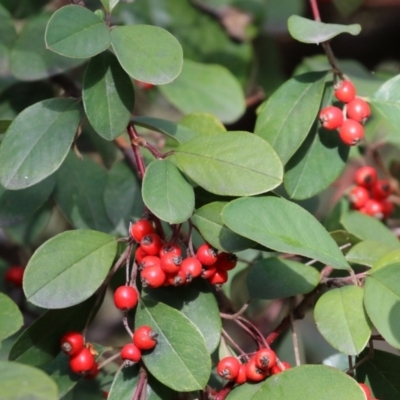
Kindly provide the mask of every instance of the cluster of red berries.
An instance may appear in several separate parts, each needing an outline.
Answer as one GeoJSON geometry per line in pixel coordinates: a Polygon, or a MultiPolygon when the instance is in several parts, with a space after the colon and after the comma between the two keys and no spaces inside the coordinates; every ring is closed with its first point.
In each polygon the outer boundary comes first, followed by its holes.
{"type": "Polygon", "coordinates": [[[99,372],[98,365],[93,355],[97,352],[89,345],[85,346],[84,338],[82,334],[74,331],[70,331],[63,336],[60,341],[61,345],[61,350],[65,353],[70,356],[69,364],[71,371],[77,374],[86,374],[86,378],[94,379],[99,372]]]}
{"type": "Polygon", "coordinates": [[[393,211],[394,207],[392,202],[387,199],[393,191],[393,189],[389,181],[385,179],[379,180],[375,168],[369,166],[365,166],[357,169],[355,176],[355,182],[357,186],[353,187],[349,194],[349,199],[352,205],[352,207],[362,213],[381,219],[388,218],[393,211]]]}
{"type": "Polygon", "coordinates": [[[130,237],[140,244],[135,253],[135,259],[139,267],[141,280],[144,287],[156,288],[169,285],[178,286],[189,283],[195,278],[200,276],[206,279],[212,284],[222,284],[226,282],[228,278],[228,271],[232,269],[236,266],[237,260],[236,255],[223,252],[219,253],[216,249],[206,243],[200,246],[194,256],[182,257],[182,249],[175,243],[164,243],[160,236],[156,233],[153,226],[150,221],[142,219],[130,226],[130,237]]]}
{"type": "Polygon", "coordinates": [[[262,348],[253,354],[247,362],[241,363],[236,357],[230,356],[226,357],[219,361],[217,368],[218,375],[225,379],[234,381],[237,384],[242,384],[248,381],[257,382],[262,380],[271,375],[275,375],[283,371],[291,368],[290,364],[286,362],[279,362],[274,351],[269,348],[262,348]]]}
{"type": "Polygon", "coordinates": [[[22,287],[23,277],[25,269],[23,266],[17,265],[13,265],[15,266],[10,266],[7,270],[4,276],[5,283],[6,282],[17,287],[22,287]]]}
{"type": "Polygon", "coordinates": [[[340,102],[345,103],[343,110],[335,106],[330,106],[326,107],[320,111],[319,118],[323,127],[328,130],[339,130],[339,136],[342,142],[349,146],[356,145],[364,136],[364,129],[363,125],[370,116],[370,107],[364,100],[356,96],[356,90],[352,82],[348,80],[341,80],[335,87],[334,95],[340,102]]]}

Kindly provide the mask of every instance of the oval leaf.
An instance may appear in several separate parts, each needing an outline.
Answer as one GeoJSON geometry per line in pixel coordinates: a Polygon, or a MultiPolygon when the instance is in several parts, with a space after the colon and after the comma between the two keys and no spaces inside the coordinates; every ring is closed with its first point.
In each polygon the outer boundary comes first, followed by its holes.
{"type": "Polygon", "coordinates": [[[279,158],[271,146],[265,141],[252,134],[245,132],[229,132],[212,135],[196,137],[176,148],[173,155],[168,158],[177,165],[179,169],[205,189],[215,194],[233,196],[244,196],[258,194],[272,190],[282,182],[283,170],[279,158]]]}
{"type": "Polygon", "coordinates": [[[133,109],[135,97],[132,81],[122,68],[114,55],[107,51],[91,59],[87,67],[84,77],[82,94],[85,111],[90,123],[97,133],[108,140],[113,140],[126,130],[133,109]]]}
{"type": "Polygon", "coordinates": [[[183,57],[183,53],[182,48],[176,38],[168,32],[160,27],[145,25],[137,25],[133,26],[121,26],[113,27],[111,32],[112,42],[112,46],[118,59],[122,66],[129,75],[134,78],[141,81],[158,85],[169,83],[179,75],[182,69],[183,57]]]}
{"type": "Polygon", "coordinates": [[[19,114],[10,126],[0,148],[0,163],[2,167],[0,171],[0,182],[6,189],[21,189],[29,187],[42,180],[58,169],[67,155],[72,143],[80,121],[79,103],[75,100],[59,98],[46,100],[35,104],[27,108],[19,114]]]}
{"type": "Polygon", "coordinates": [[[283,198],[269,197],[245,198],[235,200],[223,208],[222,218],[226,225],[235,232],[254,241],[272,249],[289,253],[302,255],[309,258],[315,259],[338,269],[349,269],[348,263],[334,241],[322,225],[309,213],[301,207],[283,198]]]}
{"type": "Polygon", "coordinates": [[[48,23],[45,35],[46,46],[53,51],[62,55],[73,58],[87,58],[92,57],[105,50],[111,45],[111,38],[109,30],[104,21],[88,9],[84,7],[76,5],[69,5],[63,7],[55,12],[50,19],[48,23]]]}
{"type": "Polygon", "coordinates": [[[301,42],[306,43],[320,44],[321,43],[329,40],[342,33],[348,33],[352,35],[358,35],[361,31],[361,26],[357,24],[348,25],[330,24],[315,21],[295,15],[293,15],[288,20],[288,28],[289,32],[293,38],[301,42]]]}
{"type": "Polygon", "coordinates": [[[204,135],[226,132],[226,128],[214,115],[210,113],[200,112],[193,112],[183,117],[178,123],[190,129],[199,134],[204,135]]]}
{"type": "Polygon", "coordinates": [[[203,64],[185,60],[182,72],[178,78],[172,83],[160,88],[161,92],[165,95],[168,100],[184,113],[201,112],[211,113],[226,123],[231,123],[238,119],[245,111],[245,100],[243,91],[239,83],[229,70],[220,65],[203,64]]]}
{"type": "Polygon", "coordinates": [[[65,231],[52,238],[38,248],[28,263],[24,276],[23,288],[28,301],[41,307],[55,309],[69,307],[87,299],[97,290],[106,277],[116,253],[117,243],[113,237],[103,233],[89,230],[65,231]]]}
{"type": "Polygon", "coordinates": [[[315,306],[314,315],[318,329],[324,338],[336,349],[342,353],[349,355],[357,355],[364,349],[367,344],[371,334],[371,328],[363,306],[363,299],[364,291],[361,287],[353,286],[347,286],[329,291],[322,295],[315,306]]]}
{"type": "Polygon", "coordinates": [[[260,260],[253,265],[248,274],[247,279],[247,286],[251,298],[262,299],[271,299],[284,298],[301,294],[305,294],[310,292],[319,284],[320,278],[320,273],[314,268],[298,262],[272,257],[260,260]]]}
{"type": "Polygon", "coordinates": [[[396,348],[400,349],[400,319],[398,318],[400,310],[400,263],[396,263],[372,269],[366,279],[365,288],[364,304],[368,315],[378,331],[389,344],[396,348]]]}
{"type": "Polygon", "coordinates": [[[393,247],[382,242],[380,243],[372,240],[369,240],[358,243],[350,249],[346,255],[346,258],[349,262],[368,266],[372,267],[376,262],[389,253],[393,250],[393,247]]]}
{"type": "Polygon", "coordinates": [[[255,134],[259,135],[270,143],[281,159],[284,165],[298,149],[307,136],[313,124],[319,109],[324,90],[326,73],[324,72],[312,72],[296,76],[284,83],[263,105],[257,118],[255,130],[255,134]]]}
{"type": "Polygon", "coordinates": [[[23,399],[42,400],[59,400],[57,386],[53,380],[46,374],[42,371],[37,369],[20,363],[0,361],[0,379],[1,395],[4,399],[17,400],[23,399]]]}
{"type": "Polygon", "coordinates": [[[22,327],[23,323],[23,317],[17,305],[14,301],[4,294],[0,292],[0,342],[10,336],[16,332],[22,327]]]}
{"type": "Polygon", "coordinates": [[[173,390],[185,392],[203,389],[208,381],[211,370],[211,361],[203,337],[192,322],[180,312],[162,303],[158,303],[148,299],[142,299],[137,308],[134,326],[149,325],[159,334],[157,338],[158,344],[151,352],[142,355],[142,359],[149,372],[159,381],[173,390]]]}

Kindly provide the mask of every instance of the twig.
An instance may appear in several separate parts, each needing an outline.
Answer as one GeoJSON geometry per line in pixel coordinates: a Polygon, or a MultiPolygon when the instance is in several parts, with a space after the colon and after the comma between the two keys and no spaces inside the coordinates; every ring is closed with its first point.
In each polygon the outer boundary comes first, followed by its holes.
{"type": "Polygon", "coordinates": [[[131,141],[131,146],[134,154],[135,160],[138,170],[139,178],[142,180],[145,174],[145,169],[146,169],[143,158],[141,154],[138,146],[136,143],[136,141],[139,137],[133,124],[129,123],[127,130],[129,136],[131,141]]]}
{"type": "Polygon", "coordinates": [[[124,315],[122,321],[125,328],[131,338],[133,337],[133,333],[130,328],[128,323],[127,312],[128,311],[124,311],[124,315]]]}
{"type": "Polygon", "coordinates": [[[139,378],[138,382],[134,396],[132,400],[140,400],[143,389],[146,390],[145,384],[146,386],[147,382],[147,375],[146,371],[142,368],[140,368],[139,374],[139,378]]]}
{"type": "Polygon", "coordinates": [[[113,361],[119,357],[120,357],[120,353],[119,352],[111,356],[98,365],[98,369],[100,369],[102,368],[109,363],[113,361]]]}
{"type": "Polygon", "coordinates": [[[251,300],[248,300],[242,307],[239,311],[234,314],[232,314],[220,313],[220,316],[225,319],[231,320],[235,319],[240,316],[245,312],[249,305],[251,300]]]}
{"type": "Polygon", "coordinates": [[[226,331],[225,329],[222,329],[222,334],[232,345],[237,350],[238,350],[241,355],[246,355],[246,354],[240,347],[226,331]]]}
{"type": "Polygon", "coordinates": [[[300,356],[299,351],[298,339],[295,325],[295,321],[293,313],[294,305],[294,299],[292,296],[289,300],[290,314],[289,313],[292,333],[292,337],[294,352],[296,364],[296,366],[300,366],[301,364],[300,356]]]}

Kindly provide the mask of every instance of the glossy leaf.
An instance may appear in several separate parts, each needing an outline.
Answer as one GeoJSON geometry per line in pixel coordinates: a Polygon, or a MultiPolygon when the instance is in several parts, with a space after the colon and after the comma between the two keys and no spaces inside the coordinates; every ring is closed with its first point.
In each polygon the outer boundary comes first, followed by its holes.
{"type": "Polygon", "coordinates": [[[380,221],[370,216],[355,211],[346,213],[341,217],[340,221],[347,231],[360,239],[376,241],[395,248],[400,248],[400,243],[395,235],[380,221]]]}
{"type": "Polygon", "coordinates": [[[157,303],[147,299],[142,299],[137,308],[135,322],[135,326],[149,325],[159,334],[157,338],[158,343],[154,349],[147,354],[143,354],[142,359],[149,372],[159,381],[170,388],[177,391],[192,391],[204,388],[208,380],[211,370],[211,362],[204,339],[194,324],[182,313],[162,303],[157,303]]]}
{"type": "Polygon", "coordinates": [[[75,99],[59,98],[46,100],[35,104],[22,111],[11,124],[8,130],[0,148],[0,162],[2,167],[0,171],[0,182],[6,189],[23,189],[31,186],[41,181],[58,169],[64,159],[67,155],[73,140],[80,121],[79,104],[75,99]]]}
{"type": "Polygon", "coordinates": [[[0,361],[0,379],[1,395],[4,399],[15,400],[29,399],[32,400],[58,400],[58,392],[56,384],[44,372],[32,367],[20,363],[0,361]]]}
{"type": "Polygon", "coordinates": [[[361,26],[358,24],[347,25],[329,24],[304,18],[299,16],[293,15],[288,20],[288,28],[290,33],[293,38],[301,42],[306,43],[320,44],[321,43],[329,40],[342,33],[348,33],[352,35],[358,35],[361,31],[361,26]]]}
{"type": "Polygon", "coordinates": [[[192,187],[181,174],[177,167],[167,160],[154,160],[147,168],[143,182],[142,191],[143,201],[153,214],[162,220],[172,224],[176,224],[184,222],[191,216],[194,210],[194,192],[192,187]]]}
{"type": "Polygon", "coordinates": [[[104,280],[110,268],[117,249],[117,242],[112,236],[99,232],[87,230],[65,231],[52,238],[38,248],[30,260],[25,271],[23,287],[28,301],[41,307],[55,309],[69,307],[87,299],[95,292],[104,280]]]}
{"type": "Polygon", "coordinates": [[[382,242],[381,243],[374,241],[370,240],[366,240],[359,243],[352,247],[346,255],[346,258],[349,262],[368,266],[372,267],[376,262],[389,253],[393,250],[393,246],[388,245],[382,242]]]}
{"type": "Polygon", "coordinates": [[[400,348],[400,321],[398,317],[400,310],[400,264],[399,262],[382,267],[376,268],[372,268],[367,276],[365,284],[365,289],[364,304],[368,315],[378,331],[389,344],[396,348],[400,348]]]}
{"type": "Polygon", "coordinates": [[[223,202],[219,201],[207,204],[195,211],[193,215],[193,221],[204,239],[214,247],[220,250],[233,253],[244,250],[254,245],[253,242],[243,237],[238,235],[228,228],[224,223],[221,216],[223,207],[229,202],[223,202]]]}
{"type": "Polygon", "coordinates": [[[47,201],[55,186],[55,180],[53,176],[51,176],[41,182],[31,187],[20,190],[6,190],[0,186],[0,227],[9,227],[21,223],[34,214],[47,201]],[[26,207],[28,203],[30,207],[26,207]]]}
{"type": "Polygon", "coordinates": [[[226,132],[225,126],[211,113],[197,112],[193,112],[183,117],[178,123],[190,129],[199,134],[204,135],[226,132]]]}
{"type": "Polygon", "coordinates": [[[107,51],[102,53],[91,59],[84,75],[82,96],[86,114],[95,131],[107,140],[113,140],[125,131],[131,116],[133,109],[135,98],[132,81],[122,68],[116,58],[112,53],[107,51]]]}
{"type": "Polygon", "coordinates": [[[23,323],[23,317],[17,305],[13,300],[3,293],[0,292],[0,342],[18,331],[22,327],[23,323]]]}
{"type": "Polygon", "coordinates": [[[145,128],[159,132],[168,136],[176,140],[180,143],[183,143],[197,136],[195,132],[188,128],[178,123],[178,124],[173,122],[153,117],[133,117],[132,120],[134,123],[145,128]]]}
{"type": "Polygon", "coordinates": [[[48,23],[45,35],[46,46],[51,50],[62,55],[73,58],[87,58],[95,56],[108,48],[111,43],[111,38],[109,30],[104,21],[88,9],[77,5],[69,5],[61,8],[53,14],[48,23]]]}
{"type": "Polygon", "coordinates": [[[107,181],[107,173],[103,168],[87,157],[80,160],[74,153],[70,153],[66,160],[57,173],[57,184],[55,192],[55,201],[68,220],[72,223],[75,228],[82,229],[90,228],[108,233],[112,231],[112,225],[106,213],[103,197],[107,181]]]}
{"type": "Polygon", "coordinates": [[[247,276],[247,287],[251,298],[260,299],[273,299],[284,298],[301,294],[305,294],[310,292],[319,284],[320,278],[320,273],[315,268],[293,261],[272,257],[259,260],[252,266],[247,276]]]}
{"type": "Polygon", "coordinates": [[[233,196],[247,196],[270,191],[279,185],[282,180],[282,166],[278,157],[273,149],[267,142],[256,136],[246,132],[229,132],[219,134],[197,137],[177,147],[172,155],[168,159],[175,163],[179,169],[205,189],[215,194],[233,196]]]}
{"type": "Polygon", "coordinates": [[[217,303],[214,295],[208,286],[202,281],[196,281],[186,287],[160,288],[146,291],[146,298],[150,298],[156,301],[164,303],[176,309],[186,316],[198,329],[201,333],[205,341],[206,346],[210,354],[215,350],[219,343],[221,334],[221,320],[217,303]]]}
{"type": "Polygon", "coordinates": [[[281,159],[283,164],[286,164],[291,157],[299,148],[307,136],[314,122],[318,112],[324,90],[326,73],[324,72],[313,72],[296,76],[292,78],[285,83],[262,105],[256,122],[255,133],[269,142],[277,153],[281,159]]]}
{"type": "Polygon", "coordinates": [[[49,13],[44,13],[30,20],[24,25],[22,30],[12,49],[10,57],[10,65],[13,75],[20,80],[29,81],[38,80],[59,74],[69,70],[85,62],[85,59],[73,59],[57,54],[52,51],[47,49],[45,43],[44,38],[46,27],[50,17],[49,13]]]}
{"type": "Polygon", "coordinates": [[[183,54],[181,46],[174,36],[160,27],[147,25],[135,25],[133,26],[116,26],[111,30],[112,46],[121,65],[130,76],[141,81],[159,85],[168,83],[175,79],[181,72],[183,60],[183,54]]]}
{"type": "Polygon", "coordinates": [[[161,91],[171,103],[184,113],[203,112],[213,114],[224,123],[231,123],[238,119],[245,111],[245,103],[244,94],[239,83],[226,67],[219,65],[202,64],[193,61],[185,60],[181,75],[172,83],[160,88],[161,91]]]}
{"type": "Polygon", "coordinates": [[[337,288],[323,294],[319,299],[314,310],[314,316],[318,329],[324,338],[336,349],[340,352],[349,355],[357,355],[364,349],[367,344],[371,334],[371,329],[369,321],[364,310],[363,301],[364,290],[360,287],[354,286],[346,286],[348,287],[337,288]]]}
{"type": "Polygon", "coordinates": [[[10,50],[14,43],[17,36],[13,20],[11,15],[0,3],[0,75],[7,75],[9,72],[9,60],[10,50]]]}
{"type": "Polygon", "coordinates": [[[355,380],[338,369],[321,365],[304,365],[299,367],[293,368],[271,377],[260,383],[254,384],[245,384],[237,387],[227,396],[226,400],[262,400],[266,399],[271,400],[284,400],[288,399],[293,400],[332,400],[337,398],[340,387],[340,400],[365,400],[365,396],[355,380]]]}
{"type": "Polygon", "coordinates": [[[315,218],[300,206],[282,198],[269,196],[254,198],[244,198],[233,201],[223,208],[222,217],[226,225],[235,232],[274,250],[300,255],[320,261],[338,269],[348,269],[349,267],[343,255],[329,234],[315,218]]]}

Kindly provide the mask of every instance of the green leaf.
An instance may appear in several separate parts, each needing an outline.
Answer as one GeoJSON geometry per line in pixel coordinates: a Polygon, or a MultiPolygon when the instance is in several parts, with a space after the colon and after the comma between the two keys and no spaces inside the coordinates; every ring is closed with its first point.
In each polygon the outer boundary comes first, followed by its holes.
{"type": "Polygon", "coordinates": [[[293,368],[271,377],[260,383],[254,384],[245,384],[237,387],[228,395],[227,400],[262,400],[266,399],[271,400],[332,400],[337,399],[339,390],[341,400],[365,400],[365,396],[358,384],[354,379],[335,368],[321,365],[304,365],[299,367],[293,368]]]}
{"type": "Polygon", "coordinates": [[[375,262],[373,266],[375,271],[382,267],[392,264],[396,263],[396,262],[400,261],[400,250],[392,250],[392,251],[388,253],[377,261],[375,262]]]}
{"type": "Polygon", "coordinates": [[[355,211],[346,213],[341,217],[340,222],[348,232],[362,240],[371,240],[389,245],[394,248],[400,248],[400,243],[396,236],[381,222],[375,218],[355,211]]]}
{"type": "Polygon", "coordinates": [[[309,213],[301,207],[283,198],[269,197],[244,198],[233,201],[223,208],[222,217],[226,225],[235,232],[274,250],[300,255],[320,261],[338,269],[349,269],[348,263],[332,238],[319,222],[309,213]]]}
{"type": "Polygon", "coordinates": [[[218,201],[207,204],[195,211],[192,218],[194,223],[199,230],[204,239],[214,247],[225,252],[232,252],[232,253],[244,250],[248,248],[253,247],[254,243],[247,239],[238,235],[228,228],[224,223],[221,216],[223,207],[229,202],[222,202],[218,201]]]}
{"type": "Polygon", "coordinates": [[[107,173],[103,168],[87,157],[81,160],[77,158],[75,154],[71,152],[57,174],[57,184],[55,194],[55,201],[68,220],[78,229],[85,229],[90,228],[108,233],[112,231],[112,225],[106,214],[103,197],[107,181],[107,173]]]}
{"type": "Polygon", "coordinates": [[[158,344],[151,352],[142,355],[142,359],[149,372],[159,381],[173,390],[185,392],[204,389],[211,372],[211,361],[204,339],[194,324],[182,313],[162,303],[158,303],[147,299],[142,299],[137,308],[134,326],[149,325],[159,334],[157,338],[158,344]]]}
{"type": "Polygon", "coordinates": [[[400,264],[399,262],[382,267],[372,268],[366,278],[364,290],[365,288],[364,304],[368,315],[378,331],[389,344],[396,348],[400,349],[400,320],[398,317],[400,310],[400,264]]]}
{"type": "Polygon", "coordinates": [[[87,299],[95,292],[105,279],[114,259],[117,249],[117,242],[112,236],[99,232],[87,230],[65,231],[52,238],[38,248],[28,263],[24,276],[23,288],[28,301],[41,307],[55,309],[69,307],[87,299]],[[55,263],[55,256],[58,258],[55,263]]]}
{"type": "Polygon", "coordinates": [[[162,288],[146,291],[146,298],[150,298],[155,301],[164,303],[176,309],[186,316],[198,329],[201,333],[205,341],[206,346],[210,354],[216,349],[219,343],[221,335],[221,320],[218,307],[215,296],[210,290],[209,286],[202,281],[196,281],[186,287],[162,288]]]}
{"type": "Polygon", "coordinates": [[[23,317],[16,303],[6,295],[0,292],[0,342],[5,339],[17,332],[21,328],[23,324],[23,317]]]}
{"type": "Polygon", "coordinates": [[[111,13],[113,9],[117,6],[120,0],[101,0],[101,2],[103,5],[105,9],[108,13],[111,13]]]}
{"type": "Polygon", "coordinates": [[[361,31],[361,26],[357,24],[348,25],[330,24],[315,21],[295,15],[293,15],[288,20],[288,28],[290,33],[293,38],[301,42],[306,43],[320,44],[333,38],[342,33],[348,33],[352,35],[358,35],[361,31]]]}
{"type": "Polygon", "coordinates": [[[228,69],[220,65],[201,64],[193,61],[185,60],[181,75],[172,83],[160,88],[161,91],[171,103],[184,113],[203,112],[213,114],[224,123],[231,123],[237,120],[245,111],[245,100],[243,91],[239,83],[228,69]]]}
{"type": "Polygon", "coordinates": [[[22,333],[14,344],[10,352],[8,359],[35,366],[40,366],[53,360],[60,351],[60,339],[67,331],[81,331],[84,327],[87,319],[94,305],[96,298],[94,296],[84,302],[69,308],[46,311],[22,333]]]}
{"type": "Polygon", "coordinates": [[[333,3],[335,6],[340,12],[342,14],[345,16],[348,16],[354,12],[363,4],[363,0],[333,0],[333,3]]]}
{"type": "Polygon", "coordinates": [[[0,361],[0,379],[1,395],[3,399],[14,400],[21,400],[25,399],[34,400],[58,400],[58,391],[55,383],[47,374],[37,369],[20,363],[0,361]]]}
{"type": "Polygon", "coordinates": [[[141,25],[133,26],[116,26],[111,30],[112,46],[118,59],[122,66],[129,75],[134,78],[141,81],[159,85],[168,83],[175,79],[181,72],[183,60],[183,52],[181,46],[174,36],[167,31],[157,26],[141,25]]]}
{"type": "Polygon", "coordinates": [[[9,54],[17,36],[14,24],[12,17],[8,11],[4,7],[0,5],[0,75],[4,76],[8,75],[9,71],[9,54]]]}
{"type": "Polygon", "coordinates": [[[0,120],[0,134],[4,134],[7,130],[11,124],[12,122],[12,120],[0,120]]]}
{"type": "Polygon", "coordinates": [[[271,258],[261,259],[254,264],[247,275],[247,286],[251,298],[260,299],[273,299],[284,298],[301,294],[305,294],[310,292],[319,284],[320,278],[320,273],[314,268],[298,262],[273,257],[271,258]]]}
{"type": "Polygon", "coordinates": [[[111,36],[108,28],[104,21],[88,9],[77,5],[69,5],[61,8],[53,14],[48,23],[45,35],[46,46],[51,50],[62,55],[73,58],[87,58],[92,57],[106,50],[111,45],[111,36]]]}
{"type": "Polygon", "coordinates": [[[166,135],[176,140],[180,143],[183,143],[197,136],[195,132],[188,128],[180,124],[165,120],[157,118],[151,117],[133,117],[132,119],[133,123],[151,130],[153,130],[166,135]]]}
{"type": "Polygon", "coordinates": [[[114,55],[110,52],[106,51],[93,58],[88,65],[84,77],[82,94],[84,107],[89,121],[97,133],[108,140],[113,140],[126,130],[133,109],[135,98],[132,81],[122,68],[114,55]]]}
{"type": "Polygon", "coordinates": [[[180,170],[205,189],[215,194],[233,196],[247,196],[270,191],[281,183],[283,174],[281,162],[272,147],[265,141],[252,134],[245,132],[228,132],[212,135],[197,137],[177,147],[172,155],[168,159],[175,163],[180,170]]]}
{"type": "Polygon", "coordinates": [[[79,104],[75,99],[60,98],[46,100],[35,104],[27,108],[19,114],[10,126],[0,148],[0,163],[2,167],[0,171],[0,182],[6,189],[23,189],[38,183],[57,170],[67,155],[80,122],[79,104]]]}
{"type": "Polygon", "coordinates": [[[24,26],[11,51],[10,60],[11,73],[20,80],[29,81],[38,80],[59,74],[69,70],[85,62],[85,59],[73,59],[59,55],[47,49],[45,43],[44,38],[46,27],[50,17],[49,13],[44,13],[28,21],[24,26]]]}
{"type": "Polygon", "coordinates": [[[372,267],[376,262],[389,253],[393,250],[393,246],[388,245],[382,242],[378,242],[370,240],[366,240],[359,243],[352,247],[346,255],[346,258],[349,262],[368,266],[372,267]]]}
{"type": "Polygon", "coordinates": [[[284,83],[262,106],[256,122],[255,133],[269,142],[277,153],[281,159],[284,165],[299,148],[307,136],[316,118],[324,91],[326,72],[313,72],[296,76],[284,83]]]}
{"type": "Polygon", "coordinates": [[[324,338],[336,349],[340,352],[349,355],[357,355],[364,349],[367,344],[371,334],[371,329],[369,321],[364,310],[363,301],[364,290],[360,287],[354,286],[346,286],[348,287],[337,288],[323,294],[318,301],[314,310],[314,315],[317,327],[324,338]]]}
{"type": "Polygon", "coordinates": [[[214,115],[210,113],[200,112],[193,112],[183,117],[179,122],[179,124],[184,126],[199,134],[204,135],[226,132],[226,128],[214,115]]]}
{"type": "Polygon", "coordinates": [[[192,215],[194,208],[194,192],[192,187],[181,174],[177,167],[167,160],[155,160],[147,167],[143,182],[142,191],[143,201],[152,213],[162,220],[172,224],[176,224],[184,222],[192,215]]]}
{"type": "Polygon", "coordinates": [[[34,214],[48,199],[54,188],[55,184],[54,176],[51,176],[41,182],[31,187],[20,190],[6,190],[0,186],[0,227],[7,227],[15,225],[24,221],[34,214]],[[26,207],[28,203],[30,207],[26,207]]]}

